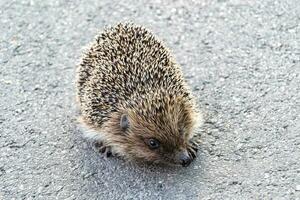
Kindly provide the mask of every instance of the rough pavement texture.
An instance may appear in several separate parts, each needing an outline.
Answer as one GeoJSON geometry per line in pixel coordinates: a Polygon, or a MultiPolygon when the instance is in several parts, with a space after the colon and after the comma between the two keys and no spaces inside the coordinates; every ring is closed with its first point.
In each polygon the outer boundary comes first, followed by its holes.
{"type": "Polygon", "coordinates": [[[250,199],[254,198],[277,199],[299,199],[300,195],[300,64],[300,5],[298,0],[273,1],[233,0],[169,1],[156,0],[151,3],[147,1],[101,1],[97,0],[75,1],[15,1],[1,0],[0,5],[0,177],[0,199],[178,199],[250,199]],[[125,162],[115,158],[105,159],[95,153],[85,141],[76,125],[76,106],[74,102],[74,82],[75,66],[79,59],[83,47],[91,41],[99,29],[124,20],[129,20],[148,27],[171,48],[174,53],[206,114],[207,122],[200,132],[203,136],[203,143],[197,160],[188,168],[176,168],[141,165],[125,162]]]}

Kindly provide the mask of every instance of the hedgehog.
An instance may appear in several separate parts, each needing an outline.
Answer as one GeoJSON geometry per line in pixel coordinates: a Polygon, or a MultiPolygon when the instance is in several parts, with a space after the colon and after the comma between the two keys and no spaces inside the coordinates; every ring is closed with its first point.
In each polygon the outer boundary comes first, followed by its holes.
{"type": "Polygon", "coordinates": [[[115,26],[107,28],[96,36],[94,40],[83,54],[81,61],[77,68],[76,88],[80,112],[79,120],[84,130],[85,135],[92,140],[97,150],[107,156],[114,155],[121,157],[127,160],[139,160],[154,163],[162,163],[174,165],[187,166],[196,158],[200,139],[194,130],[202,123],[202,116],[180,68],[166,46],[144,27],[130,23],[121,23],[115,26]]]}

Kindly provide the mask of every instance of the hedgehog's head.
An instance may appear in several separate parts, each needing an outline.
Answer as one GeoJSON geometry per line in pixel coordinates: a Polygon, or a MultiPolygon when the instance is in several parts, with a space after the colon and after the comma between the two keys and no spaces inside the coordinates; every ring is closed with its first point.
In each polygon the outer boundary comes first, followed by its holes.
{"type": "Polygon", "coordinates": [[[113,142],[118,152],[130,159],[139,159],[151,162],[156,162],[187,166],[189,165],[195,156],[191,151],[190,140],[192,136],[192,132],[195,124],[196,114],[194,106],[188,101],[183,98],[175,98],[168,98],[153,100],[144,100],[132,107],[126,109],[122,109],[119,113],[112,117],[111,123],[114,123],[111,131],[115,137],[113,142]]]}

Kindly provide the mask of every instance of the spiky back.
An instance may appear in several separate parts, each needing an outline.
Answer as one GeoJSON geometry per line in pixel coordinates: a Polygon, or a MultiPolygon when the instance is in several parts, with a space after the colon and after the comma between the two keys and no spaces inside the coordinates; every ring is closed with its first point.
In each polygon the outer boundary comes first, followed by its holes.
{"type": "Polygon", "coordinates": [[[165,96],[172,97],[181,96],[187,101],[192,101],[182,74],[179,68],[174,61],[167,48],[149,31],[141,27],[130,24],[120,24],[115,27],[108,29],[96,37],[95,41],[84,55],[78,69],[77,89],[82,113],[85,118],[88,122],[99,126],[109,118],[112,112],[116,112],[121,108],[130,108],[139,107],[139,112],[143,113],[151,103],[158,109],[162,106],[166,106],[160,103],[165,96]]]}

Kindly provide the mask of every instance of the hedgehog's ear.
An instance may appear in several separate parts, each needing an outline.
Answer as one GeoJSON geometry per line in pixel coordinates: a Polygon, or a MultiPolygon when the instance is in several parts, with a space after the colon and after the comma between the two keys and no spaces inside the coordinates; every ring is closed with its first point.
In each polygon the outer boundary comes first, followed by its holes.
{"type": "Polygon", "coordinates": [[[126,114],[122,114],[120,121],[120,126],[123,131],[126,131],[129,127],[130,124],[129,123],[128,115],[126,114]]]}

